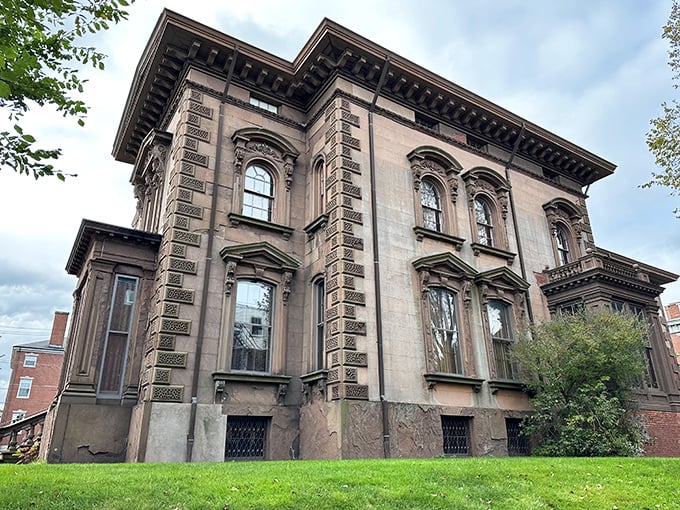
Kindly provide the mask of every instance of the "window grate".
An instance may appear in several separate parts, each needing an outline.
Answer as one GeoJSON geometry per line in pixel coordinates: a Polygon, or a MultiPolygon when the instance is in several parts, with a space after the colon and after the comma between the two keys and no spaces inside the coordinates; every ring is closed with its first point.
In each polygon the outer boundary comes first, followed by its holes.
{"type": "Polygon", "coordinates": [[[508,454],[511,456],[524,456],[529,455],[530,451],[528,438],[521,433],[521,419],[506,418],[507,444],[508,454]]]}
{"type": "Polygon", "coordinates": [[[442,422],[443,444],[443,453],[447,455],[470,456],[470,425],[471,419],[467,417],[441,416],[442,422]]]}
{"type": "Polygon", "coordinates": [[[262,417],[230,416],[227,421],[227,434],[225,456],[225,460],[255,460],[259,459],[264,460],[266,449],[266,440],[269,418],[267,417],[262,417]]]}

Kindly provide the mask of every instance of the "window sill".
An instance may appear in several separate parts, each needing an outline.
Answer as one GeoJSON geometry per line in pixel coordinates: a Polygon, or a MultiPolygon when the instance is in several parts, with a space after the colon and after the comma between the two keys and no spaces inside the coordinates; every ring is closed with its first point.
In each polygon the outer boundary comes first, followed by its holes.
{"type": "Polygon", "coordinates": [[[321,381],[327,381],[328,369],[320,369],[322,370],[317,370],[301,376],[301,380],[303,384],[313,384],[317,383],[321,381]]]}
{"type": "Polygon", "coordinates": [[[423,375],[428,384],[428,389],[434,389],[437,383],[455,384],[470,386],[476,392],[480,392],[484,379],[468,377],[467,376],[436,372],[438,373],[428,373],[423,375]]]}
{"type": "Polygon", "coordinates": [[[307,235],[309,241],[314,238],[316,232],[321,229],[325,227],[328,221],[328,214],[322,214],[302,229],[307,235]]]}
{"type": "Polygon", "coordinates": [[[477,256],[481,253],[483,253],[505,259],[509,265],[513,263],[516,254],[511,252],[494,247],[489,246],[479,243],[471,243],[474,255],[477,256]]]}
{"type": "Polygon", "coordinates": [[[279,233],[286,239],[289,239],[294,230],[293,228],[258,219],[253,218],[240,214],[231,212],[227,216],[230,222],[231,226],[236,227],[243,223],[244,224],[279,233]]]}
{"type": "Polygon", "coordinates": [[[494,394],[501,389],[505,390],[525,392],[527,391],[526,384],[521,381],[513,380],[502,379],[500,380],[489,380],[488,383],[492,394],[494,394]]]}
{"type": "Polygon", "coordinates": [[[436,231],[431,230],[421,226],[415,226],[413,230],[418,241],[422,241],[425,237],[445,242],[455,247],[456,251],[460,251],[465,240],[462,238],[436,231]]]}
{"type": "Polygon", "coordinates": [[[291,378],[290,376],[280,375],[274,375],[261,373],[239,372],[214,372],[212,375],[214,381],[236,382],[251,383],[280,384],[288,384],[291,378]]]}

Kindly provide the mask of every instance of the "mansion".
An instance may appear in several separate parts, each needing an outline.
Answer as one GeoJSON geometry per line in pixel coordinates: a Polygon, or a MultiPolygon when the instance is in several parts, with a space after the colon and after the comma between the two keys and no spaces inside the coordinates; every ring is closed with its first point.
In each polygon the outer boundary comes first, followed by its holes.
{"type": "Polygon", "coordinates": [[[523,325],[579,308],[628,310],[647,315],[650,325],[646,378],[636,392],[653,440],[646,449],[649,455],[680,455],[680,392],[677,368],[659,312],[659,295],[678,275],[597,247],[585,205],[587,186],[614,173],[615,165],[325,18],[292,63],[171,11],[163,11],[138,64],[114,142],[113,157],[131,166],[131,187],[138,201],[131,228],[83,220],[65,269],[78,279],[59,392],[46,418],[41,456],[49,462],[164,462],[275,459],[328,459],[528,454],[518,423],[530,410],[529,400],[508,353],[523,325]]]}

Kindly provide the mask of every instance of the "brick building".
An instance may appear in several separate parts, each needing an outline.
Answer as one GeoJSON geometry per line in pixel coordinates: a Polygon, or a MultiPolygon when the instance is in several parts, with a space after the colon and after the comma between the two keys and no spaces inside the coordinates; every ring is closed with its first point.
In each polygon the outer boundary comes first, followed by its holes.
{"type": "Polygon", "coordinates": [[[6,399],[0,422],[0,426],[15,422],[46,410],[55,398],[64,358],[64,340],[69,312],[55,312],[50,339],[13,346],[10,367],[12,371],[10,378],[6,399]]]}
{"type": "Polygon", "coordinates": [[[526,452],[516,425],[531,407],[508,354],[521,323],[582,307],[607,308],[644,314],[650,323],[646,378],[637,391],[654,440],[649,454],[680,455],[674,427],[680,408],[677,368],[659,320],[658,296],[678,276],[596,246],[590,225],[584,189],[614,172],[615,165],[334,23],[324,19],[292,63],[166,9],[161,16],[140,59],[114,142],[113,157],[131,165],[131,183],[138,202],[131,229],[83,220],[66,267],[78,279],[71,332],[57,402],[47,415],[42,456],[51,462],[98,461],[211,461],[234,459],[429,457],[440,455],[512,455],[526,452]]]}
{"type": "Polygon", "coordinates": [[[680,362],[680,303],[675,302],[665,306],[664,308],[668,330],[670,335],[674,353],[678,361],[680,362]]]}

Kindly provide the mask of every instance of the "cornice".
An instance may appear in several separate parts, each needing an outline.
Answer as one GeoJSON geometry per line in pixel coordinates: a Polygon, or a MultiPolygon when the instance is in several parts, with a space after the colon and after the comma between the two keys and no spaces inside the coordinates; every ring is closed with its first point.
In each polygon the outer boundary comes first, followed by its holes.
{"type": "Polygon", "coordinates": [[[307,111],[336,76],[341,76],[369,90],[375,90],[386,58],[390,56],[390,65],[380,95],[410,108],[511,153],[516,141],[518,156],[572,179],[584,186],[613,173],[615,166],[592,153],[550,132],[329,20],[324,19],[294,60],[290,62],[173,12],[164,10],[140,60],[115,140],[113,153],[117,160],[132,162],[146,133],[152,128],[159,127],[169,99],[181,84],[180,78],[188,67],[198,67],[224,78],[233,58],[236,58],[232,83],[251,90],[256,90],[302,111],[307,111]],[[522,139],[516,140],[524,126],[522,139]]]}

